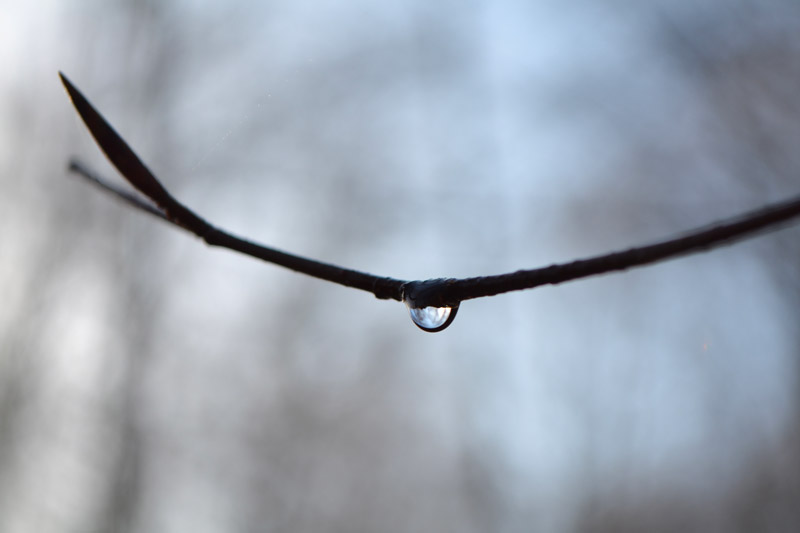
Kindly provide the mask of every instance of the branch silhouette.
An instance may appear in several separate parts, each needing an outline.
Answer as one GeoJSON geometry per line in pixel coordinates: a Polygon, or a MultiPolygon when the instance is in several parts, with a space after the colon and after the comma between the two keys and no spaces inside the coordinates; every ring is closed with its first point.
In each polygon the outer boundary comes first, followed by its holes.
{"type": "Polygon", "coordinates": [[[451,324],[462,301],[578,279],[628,269],[707,250],[754,236],[760,231],[771,230],[800,216],[800,196],[728,219],[661,242],[561,264],[498,275],[458,279],[444,278],[421,281],[410,281],[378,276],[295,255],[240,238],[212,225],[175,199],[155,177],[129,146],[63,73],[58,73],[76,109],[103,152],[130,184],[150,199],[153,204],[100,178],[76,160],[70,160],[69,169],[135,208],[160,218],[200,237],[209,245],[224,247],[317,278],[369,292],[381,299],[392,299],[406,303],[416,325],[426,331],[441,331],[451,324]]]}

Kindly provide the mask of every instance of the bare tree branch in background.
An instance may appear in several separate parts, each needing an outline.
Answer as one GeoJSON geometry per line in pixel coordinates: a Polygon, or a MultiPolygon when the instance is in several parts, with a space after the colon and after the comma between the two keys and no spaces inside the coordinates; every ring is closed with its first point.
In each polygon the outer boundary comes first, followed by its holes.
{"type": "Polygon", "coordinates": [[[69,168],[135,207],[165,220],[201,237],[207,244],[231,249],[310,276],[370,292],[380,299],[392,299],[407,303],[414,323],[424,330],[432,332],[444,330],[453,321],[461,301],[550,284],[554,284],[654,263],[688,254],[707,250],[753,236],[759,231],[776,228],[781,224],[800,216],[800,197],[759,209],[677,237],[652,244],[562,264],[499,275],[457,279],[444,278],[421,281],[410,281],[378,276],[302,257],[242,239],[212,225],[175,199],[163,186],[128,145],[70,81],[60,72],[61,79],[74,105],[98,144],[112,163],[133,186],[152,200],[157,208],[120,189],[109,184],[72,160],[69,168]]]}

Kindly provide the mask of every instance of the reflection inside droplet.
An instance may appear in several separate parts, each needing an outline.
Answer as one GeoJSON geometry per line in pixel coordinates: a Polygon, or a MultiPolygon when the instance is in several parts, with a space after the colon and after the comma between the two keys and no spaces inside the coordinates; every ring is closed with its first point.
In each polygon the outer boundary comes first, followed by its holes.
{"type": "Polygon", "coordinates": [[[421,308],[408,307],[412,321],[421,329],[428,332],[437,332],[442,330],[449,326],[455,317],[458,307],[436,307],[431,306],[427,307],[421,308]]]}

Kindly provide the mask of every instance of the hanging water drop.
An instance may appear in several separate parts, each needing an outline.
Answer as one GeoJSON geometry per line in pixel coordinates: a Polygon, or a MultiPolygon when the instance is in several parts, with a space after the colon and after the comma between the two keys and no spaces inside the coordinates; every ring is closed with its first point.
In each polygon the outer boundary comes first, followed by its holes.
{"type": "Polygon", "coordinates": [[[436,307],[432,306],[417,308],[409,306],[409,311],[412,321],[421,329],[427,332],[438,332],[448,327],[454,319],[457,313],[458,307],[436,307]]]}
{"type": "Polygon", "coordinates": [[[445,291],[455,280],[447,279],[432,279],[423,281],[414,281],[405,283],[402,288],[402,300],[407,305],[412,321],[421,329],[427,332],[438,332],[448,327],[453,321],[457,313],[460,301],[447,297],[445,291]]]}

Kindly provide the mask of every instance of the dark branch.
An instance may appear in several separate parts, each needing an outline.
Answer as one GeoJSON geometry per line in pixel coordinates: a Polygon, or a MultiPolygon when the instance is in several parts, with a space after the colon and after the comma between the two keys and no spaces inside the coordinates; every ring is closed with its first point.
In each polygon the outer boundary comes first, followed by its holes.
{"type": "Polygon", "coordinates": [[[133,206],[144,210],[179,226],[202,238],[210,245],[228,248],[311,276],[373,293],[378,298],[402,301],[404,281],[381,277],[305,258],[253,243],[230,234],[213,226],[173,198],[127,144],[112,127],[94,108],[82,94],[63,74],[59,73],[74,105],[100,147],[112,163],[133,186],[152,200],[159,209],[144,203],[136,197],[104,182],[75,162],[71,162],[70,169],[86,177],[109,192],[119,196],[133,206]]]}
{"type": "Polygon", "coordinates": [[[710,249],[753,236],[760,231],[776,229],[782,224],[800,216],[800,197],[739,216],[662,242],[563,264],[493,276],[458,279],[441,279],[411,282],[373,275],[297,256],[239,238],[211,225],[172,197],[127,144],[61,72],[61,78],[77,110],[106,156],[133,186],[152,200],[156,206],[99,178],[76,161],[70,162],[70,169],[132,206],[179,226],[203,238],[209,245],[225,247],[311,276],[369,292],[379,298],[404,301],[412,307],[457,307],[464,300],[554,284],[615,271],[619,271],[710,249]]]}
{"type": "Polygon", "coordinates": [[[760,231],[779,229],[780,225],[800,216],[800,196],[787,201],[769,206],[711,225],[704,229],[697,229],[684,235],[653,244],[568,263],[530,270],[523,270],[501,275],[454,280],[442,289],[444,301],[460,301],[512,291],[527,289],[548,284],[557,284],[576,279],[616,271],[620,271],[710,249],[755,236],[760,231]]]}

